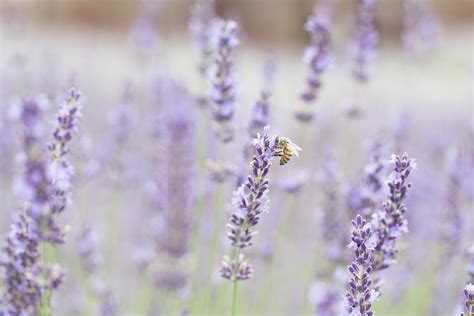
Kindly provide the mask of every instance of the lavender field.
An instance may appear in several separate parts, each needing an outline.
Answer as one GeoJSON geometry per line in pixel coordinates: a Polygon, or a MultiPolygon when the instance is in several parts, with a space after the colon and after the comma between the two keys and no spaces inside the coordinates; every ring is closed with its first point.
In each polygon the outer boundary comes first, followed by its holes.
{"type": "Polygon", "coordinates": [[[462,0],[141,0],[70,0],[26,1],[0,0],[0,280],[0,316],[179,315],[410,315],[474,315],[474,117],[473,2],[462,0]]]}

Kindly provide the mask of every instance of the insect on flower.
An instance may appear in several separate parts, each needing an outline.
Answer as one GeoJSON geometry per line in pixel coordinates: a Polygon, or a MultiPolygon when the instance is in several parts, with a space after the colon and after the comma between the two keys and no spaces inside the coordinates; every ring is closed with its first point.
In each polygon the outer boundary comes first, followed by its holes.
{"type": "Polygon", "coordinates": [[[289,162],[293,155],[294,155],[299,158],[299,151],[303,150],[286,137],[277,136],[275,139],[275,147],[274,156],[279,157],[280,157],[280,165],[284,165],[289,162]]]}

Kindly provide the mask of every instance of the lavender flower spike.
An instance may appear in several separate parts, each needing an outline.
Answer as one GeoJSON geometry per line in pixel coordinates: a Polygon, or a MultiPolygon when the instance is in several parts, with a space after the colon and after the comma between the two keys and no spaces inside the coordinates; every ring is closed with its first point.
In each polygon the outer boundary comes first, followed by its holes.
{"type": "Polygon", "coordinates": [[[237,32],[238,26],[236,22],[232,21],[220,21],[219,28],[219,35],[217,41],[217,55],[215,61],[215,69],[212,78],[211,98],[214,104],[212,112],[215,124],[216,132],[222,142],[230,142],[233,138],[233,128],[229,125],[233,116],[235,99],[235,80],[233,70],[233,53],[234,49],[239,43],[237,36],[237,32]]]}
{"type": "Polygon", "coordinates": [[[191,18],[189,22],[189,30],[191,34],[194,46],[199,55],[199,59],[198,69],[201,76],[207,76],[213,51],[211,42],[211,33],[213,21],[214,19],[213,0],[196,0],[191,13],[191,18]]]}
{"type": "Polygon", "coordinates": [[[399,240],[404,233],[408,232],[407,222],[404,216],[406,208],[403,202],[409,189],[412,185],[406,181],[408,177],[416,167],[416,160],[412,159],[405,153],[403,156],[393,155],[390,162],[394,165],[388,181],[389,193],[388,200],[382,205],[382,209],[373,214],[372,223],[372,228],[377,241],[375,252],[372,263],[374,270],[382,270],[390,266],[393,262],[398,251],[395,241],[399,240]]]}
{"type": "Polygon", "coordinates": [[[235,208],[227,225],[228,229],[227,236],[231,242],[231,245],[236,248],[236,254],[233,259],[225,256],[222,263],[221,276],[232,281],[247,279],[251,277],[252,269],[243,255],[239,251],[252,245],[252,238],[258,233],[251,229],[259,223],[261,213],[268,211],[269,197],[268,199],[269,184],[267,176],[271,166],[271,162],[274,152],[274,147],[267,133],[267,126],[262,137],[259,133],[252,143],[256,149],[251,163],[252,173],[248,176],[246,180],[234,193],[234,197],[232,203],[235,208]]]}
{"type": "Polygon", "coordinates": [[[99,270],[101,269],[103,261],[101,254],[97,248],[97,241],[95,233],[90,227],[84,226],[81,231],[77,241],[77,248],[80,259],[81,266],[85,273],[87,279],[91,285],[90,291],[98,300],[100,305],[99,308],[101,316],[112,316],[118,314],[118,303],[114,297],[112,292],[99,275],[99,270]]]}
{"type": "Polygon", "coordinates": [[[375,10],[377,0],[358,0],[356,12],[356,18],[355,33],[354,35],[351,49],[354,60],[354,67],[352,73],[355,79],[364,82],[368,80],[372,72],[373,62],[376,56],[376,50],[378,43],[378,33],[375,10]]]}
{"type": "Polygon", "coordinates": [[[64,101],[60,104],[53,132],[53,141],[48,147],[51,157],[51,162],[49,166],[49,171],[51,175],[52,179],[53,190],[51,206],[51,212],[54,214],[62,212],[70,201],[70,189],[71,185],[70,181],[74,171],[73,167],[66,158],[69,151],[68,144],[71,140],[77,131],[77,126],[82,115],[81,93],[73,88],[68,91],[64,101]]]}
{"type": "Polygon", "coordinates": [[[474,284],[470,283],[466,285],[463,292],[465,297],[465,304],[466,314],[460,314],[463,315],[473,315],[474,313],[474,284]]]}
{"type": "Polygon", "coordinates": [[[40,265],[39,240],[31,232],[32,220],[25,214],[21,212],[13,225],[12,225],[0,258],[0,264],[4,269],[4,292],[0,300],[0,315],[36,315],[38,305],[41,300],[41,283],[40,278],[42,273],[42,269],[40,265]]]}
{"type": "Polygon", "coordinates": [[[329,52],[330,44],[330,37],[329,28],[330,18],[328,13],[324,14],[319,14],[319,12],[315,12],[309,18],[305,25],[305,30],[310,34],[310,45],[305,50],[303,60],[310,66],[310,72],[307,79],[307,85],[300,97],[307,103],[312,103],[317,98],[321,85],[321,75],[327,68],[330,62],[330,56],[329,52]]]}
{"type": "Polygon", "coordinates": [[[346,308],[350,315],[359,315],[370,316],[375,315],[371,308],[372,304],[379,295],[379,292],[372,288],[372,281],[370,277],[373,270],[371,263],[371,254],[375,248],[375,243],[370,226],[360,215],[357,215],[355,220],[352,221],[352,230],[351,241],[349,247],[354,249],[355,258],[353,262],[349,265],[348,270],[353,275],[349,283],[349,290],[346,294],[347,305],[346,308]]]}
{"type": "MultiPolygon", "coordinates": [[[[330,40],[329,26],[331,18],[332,6],[327,4],[311,15],[305,25],[305,30],[309,33],[310,39],[310,45],[305,49],[303,61],[309,65],[309,74],[306,81],[306,86],[301,95],[302,100],[308,105],[312,104],[317,99],[321,86],[321,77],[328,67],[330,63],[330,40]]],[[[301,121],[310,121],[314,116],[306,110],[296,112],[295,117],[301,121]]]]}

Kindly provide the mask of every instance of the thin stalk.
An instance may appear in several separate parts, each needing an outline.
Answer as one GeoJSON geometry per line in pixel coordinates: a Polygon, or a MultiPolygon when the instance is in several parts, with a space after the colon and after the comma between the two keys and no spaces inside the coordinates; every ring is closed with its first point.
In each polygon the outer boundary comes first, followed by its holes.
{"type": "MultiPolygon", "coordinates": [[[[214,221],[213,234],[211,242],[211,248],[209,258],[209,266],[213,269],[215,263],[218,250],[219,246],[219,225],[222,220],[222,212],[221,208],[223,187],[223,183],[217,182],[216,185],[214,205],[214,221]]],[[[206,297],[203,303],[206,304],[207,308],[211,308],[212,294],[213,286],[211,281],[212,277],[212,269],[209,276],[209,285],[206,297]]],[[[219,164],[222,160],[222,144],[219,145],[217,151],[217,161],[219,164]]]]}
{"type": "Polygon", "coordinates": [[[193,284],[194,288],[198,283],[198,279],[201,274],[200,268],[201,244],[201,235],[202,227],[201,223],[203,211],[205,205],[206,197],[205,191],[207,178],[205,176],[205,157],[207,145],[204,140],[205,133],[203,129],[208,125],[202,123],[207,119],[203,110],[200,114],[201,125],[199,124],[200,127],[198,131],[198,149],[197,153],[198,159],[198,172],[199,174],[198,181],[200,181],[200,185],[198,187],[202,190],[199,194],[199,197],[196,201],[196,227],[194,230],[192,239],[193,241],[193,247],[196,259],[196,271],[194,271],[193,284]]]}
{"type": "MultiPolygon", "coordinates": [[[[233,285],[232,286],[232,292],[231,311],[231,315],[234,316],[236,315],[237,307],[237,301],[238,285],[238,281],[236,277],[236,276],[238,269],[237,267],[234,272],[233,281],[232,280],[233,285]]],[[[240,253],[240,248],[237,248],[235,252],[234,262],[238,262],[238,260],[240,253]]]]}
{"type": "Polygon", "coordinates": [[[231,311],[231,315],[234,316],[236,315],[237,305],[237,298],[238,286],[238,282],[239,281],[235,280],[233,282],[232,298],[231,311]]]}
{"type": "MultiPolygon", "coordinates": [[[[50,316],[51,314],[51,289],[46,288],[42,288],[42,296],[39,311],[39,316],[50,316]]],[[[42,265],[47,268],[49,263],[55,259],[54,247],[46,242],[42,242],[40,247],[41,249],[41,253],[42,265]]],[[[42,230],[46,235],[47,229],[47,219],[43,217],[42,226],[42,230]]]]}

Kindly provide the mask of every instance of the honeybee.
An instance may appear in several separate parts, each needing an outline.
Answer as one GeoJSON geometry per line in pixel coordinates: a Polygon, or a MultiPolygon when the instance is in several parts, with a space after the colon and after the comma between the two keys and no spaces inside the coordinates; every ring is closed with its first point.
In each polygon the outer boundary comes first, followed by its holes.
{"type": "Polygon", "coordinates": [[[280,157],[280,165],[283,165],[289,162],[289,161],[292,157],[294,155],[299,158],[299,151],[303,150],[286,137],[277,136],[275,139],[275,149],[274,156],[279,157],[280,157]]]}

